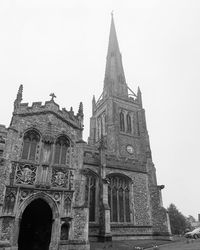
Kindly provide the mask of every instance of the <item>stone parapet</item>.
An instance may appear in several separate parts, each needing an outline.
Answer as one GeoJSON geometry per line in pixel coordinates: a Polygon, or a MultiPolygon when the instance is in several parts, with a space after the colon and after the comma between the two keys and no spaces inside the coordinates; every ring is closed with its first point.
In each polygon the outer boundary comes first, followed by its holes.
{"type": "Polygon", "coordinates": [[[29,107],[28,103],[20,103],[18,107],[15,109],[13,114],[16,115],[24,116],[27,115],[36,115],[48,113],[52,113],[65,122],[69,124],[73,127],[79,129],[83,130],[82,118],[79,114],[78,112],[75,116],[73,110],[68,111],[64,108],[60,109],[58,104],[57,104],[52,100],[50,101],[46,101],[44,105],[43,106],[41,102],[33,102],[31,107],[30,105],[29,107]]]}

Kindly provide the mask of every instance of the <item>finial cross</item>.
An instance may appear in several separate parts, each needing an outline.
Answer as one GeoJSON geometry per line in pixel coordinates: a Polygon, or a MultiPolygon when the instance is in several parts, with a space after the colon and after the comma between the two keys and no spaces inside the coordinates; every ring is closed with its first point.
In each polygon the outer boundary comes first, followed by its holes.
{"type": "Polygon", "coordinates": [[[56,98],[56,95],[54,93],[50,93],[52,94],[48,95],[52,97],[51,101],[54,101],[54,98],[56,98]]]}

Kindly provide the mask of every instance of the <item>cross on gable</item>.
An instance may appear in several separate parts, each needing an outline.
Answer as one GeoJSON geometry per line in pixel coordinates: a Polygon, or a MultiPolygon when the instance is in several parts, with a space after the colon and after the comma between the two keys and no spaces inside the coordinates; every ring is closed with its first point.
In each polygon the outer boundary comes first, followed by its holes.
{"type": "Polygon", "coordinates": [[[54,98],[56,98],[56,95],[54,93],[50,93],[52,94],[48,95],[52,97],[51,101],[54,101],[54,98]]]}

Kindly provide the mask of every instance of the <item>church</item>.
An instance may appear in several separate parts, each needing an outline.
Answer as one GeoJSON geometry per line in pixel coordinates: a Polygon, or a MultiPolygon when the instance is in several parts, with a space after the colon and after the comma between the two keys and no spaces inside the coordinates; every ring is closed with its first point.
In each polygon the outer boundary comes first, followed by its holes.
{"type": "Polygon", "coordinates": [[[43,104],[39,102],[35,102],[31,105],[22,102],[23,96],[23,86],[20,85],[14,104],[13,113],[9,128],[0,124],[0,249],[19,250],[32,250],[36,249],[45,250],[89,250],[91,241],[104,241],[135,239],[147,239],[170,238],[170,226],[167,212],[162,203],[161,191],[165,185],[157,185],[156,171],[153,163],[141,92],[138,87],[137,94],[127,85],[123,68],[122,59],[117,38],[114,22],[112,15],[110,30],[103,91],[100,97],[92,100],[92,116],[90,120],[90,133],[87,143],[82,139],[83,127],[83,106],[81,102],[77,114],[71,109],[60,108],[55,101],[55,94],[50,94],[51,98],[43,104]]]}

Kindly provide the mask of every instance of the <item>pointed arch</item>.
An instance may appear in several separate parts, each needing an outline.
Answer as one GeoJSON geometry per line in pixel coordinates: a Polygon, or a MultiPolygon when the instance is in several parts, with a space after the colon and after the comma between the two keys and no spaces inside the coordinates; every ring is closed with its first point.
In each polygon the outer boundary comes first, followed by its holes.
{"type": "Polygon", "coordinates": [[[52,215],[54,220],[55,219],[59,217],[59,212],[58,207],[55,201],[47,194],[43,192],[38,192],[38,193],[30,195],[27,199],[24,200],[20,206],[17,212],[16,217],[17,218],[22,218],[22,215],[27,206],[33,201],[38,199],[42,199],[49,205],[52,210],[52,215]]]}

